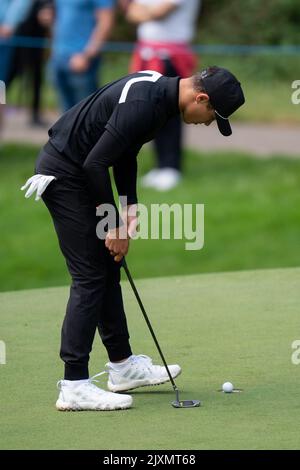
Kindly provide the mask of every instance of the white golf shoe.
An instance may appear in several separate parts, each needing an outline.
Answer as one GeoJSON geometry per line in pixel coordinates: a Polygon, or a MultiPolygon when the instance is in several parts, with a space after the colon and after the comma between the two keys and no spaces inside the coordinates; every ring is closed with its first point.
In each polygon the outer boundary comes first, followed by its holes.
{"type": "Polygon", "coordinates": [[[146,188],[150,188],[155,186],[155,184],[156,178],[159,173],[160,170],[156,168],[151,170],[148,173],[141,178],[141,183],[142,187],[146,188]]]}
{"type": "Polygon", "coordinates": [[[177,170],[173,168],[163,168],[159,170],[160,171],[156,175],[154,183],[152,186],[153,187],[158,191],[168,191],[174,188],[178,185],[182,178],[181,173],[177,170]]]}
{"type": "MultiPolygon", "coordinates": [[[[118,392],[131,390],[139,387],[157,385],[162,384],[170,380],[169,376],[165,367],[157,365],[153,365],[150,357],[143,355],[132,355],[124,363],[110,363],[106,364],[108,374],[109,374],[107,385],[109,390],[113,392],[118,392]]],[[[181,369],[179,365],[170,365],[169,368],[172,378],[176,378],[181,373],[181,369]]]]}
{"type": "Polygon", "coordinates": [[[101,373],[87,380],[73,381],[62,380],[58,382],[58,387],[60,391],[58,399],[56,403],[56,408],[61,411],[81,411],[85,410],[104,411],[124,409],[130,408],[133,401],[131,396],[123,394],[117,394],[105,391],[96,386],[91,382],[98,376],[103,374],[101,373]]]}
{"type": "Polygon", "coordinates": [[[153,188],[159,191],[168,191],[172,189],[178,185],[182,178],[181,174],[177,169],[167,167],[159,169],[157,168],[152,170],[142,177],[141,181],[141,185],[145,188],[153,188]]]}

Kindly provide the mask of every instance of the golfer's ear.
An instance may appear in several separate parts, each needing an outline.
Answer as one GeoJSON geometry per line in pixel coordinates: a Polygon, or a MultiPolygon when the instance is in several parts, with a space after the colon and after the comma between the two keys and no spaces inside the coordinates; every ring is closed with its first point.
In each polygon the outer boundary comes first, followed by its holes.
{"type": "Polygon", "coordinates": [[[209,97],[206,93],[202,92],[201,92],[196,95],[195,100],[197,103],[197,104],[201,103],[205,104],[205,103],[209,102],[209,97]]]}

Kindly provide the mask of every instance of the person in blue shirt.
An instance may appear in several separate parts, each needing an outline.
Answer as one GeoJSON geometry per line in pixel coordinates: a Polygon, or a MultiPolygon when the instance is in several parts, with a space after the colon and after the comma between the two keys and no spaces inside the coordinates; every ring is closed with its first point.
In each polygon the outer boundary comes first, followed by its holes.
{"type": "Polygon", "coordinates": [[[50,67],[54,84],[57,89],[62,109],[67,110],[84,98],[95,91],[98,87],[98,73],[100,62],[101,49],[111,32],[113,25],[115,0],[54,0],[55,14],[52,53],[50,67]]]}
{"type": "Polygon", "coordinates": [[[10,36],[19,23],[22,22],[28,11],[31,5],[32,0],[1,0],[0,5],[0,33],[2,37],[6,36],[6,37],[10,36]]]}
{"type": "Polygon", "coordinates": [[[1,0],[0,5],[0,80],[6,82],[9,75],[12,56],[12,48],[9,42],[19,24],[24,20],[32,4],[32,0],[1,0]]]}
{"type": "MultiPolygon", "coordinates": [[[[32,0],[1,0],[0,3],[0,81],[5,83],[7,87],[10,76],[15,49],[10,41],[14,35],[17,28],[25,19],[32,5],[32,0]]],[[[3,124],[3,104],[2,99],[5,100],[5,96],[1,95],[0,110],[0,133],[1,135],[3,124]]]]}

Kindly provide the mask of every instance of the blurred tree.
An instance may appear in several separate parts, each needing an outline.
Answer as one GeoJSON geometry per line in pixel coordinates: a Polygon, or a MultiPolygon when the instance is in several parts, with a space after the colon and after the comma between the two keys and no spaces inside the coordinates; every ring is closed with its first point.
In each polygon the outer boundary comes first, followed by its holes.
{"type": "Polygon", "coordinates": [[[266,0],[263,2],[260,0],[249,0],[243,6],[239,0],[204,0],[198,38],[205,42],[240,44],[300,44],[300,9],[298,0],[266,0]]]}
{"type": "MultiPolygon", "coordinates": [[[[287,44],[300,44],[300,9],[299,0],[248,0],[246,3],[239,0],[202,0],[202,9],[199,21],[198,33],[196,42],[204,43],[227,44],[270,44],[274,45],[287,44]]],[[[114,40],[126,40],[130,41],[134,40],[135,36],[134,28],[126,23],[123,13],[119,12],[117,18],[116,26],[114,34],[114,40]]]]}

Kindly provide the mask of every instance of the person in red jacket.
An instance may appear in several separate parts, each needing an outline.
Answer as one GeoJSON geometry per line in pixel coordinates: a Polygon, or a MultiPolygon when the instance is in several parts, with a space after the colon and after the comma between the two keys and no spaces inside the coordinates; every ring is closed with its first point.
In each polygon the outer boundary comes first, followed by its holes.
{"type": "MultiPolygon", "coordinates": [[[[197,17],[200,5],[200,0],[134,0],[128,3],[127,19],[137,25],[137,33],[138,41],[131,61],[130,72],[142,70],[154,70],[168,76],[179,76],[183,78],[189,77],[195,72],[197,65],[197,58],[191,49],[190,44],[194,36],[197,17]]],[[[157,163],[157,167],[149,172],[142,180],[142,184],[146,187],[152,187],[161,191],[171,190],[180,181],[182,173],[182,158],[183,154],[182,143],[182,127],[180,118],[176,115],[160,132],[154,140],[157,163]]]]}

